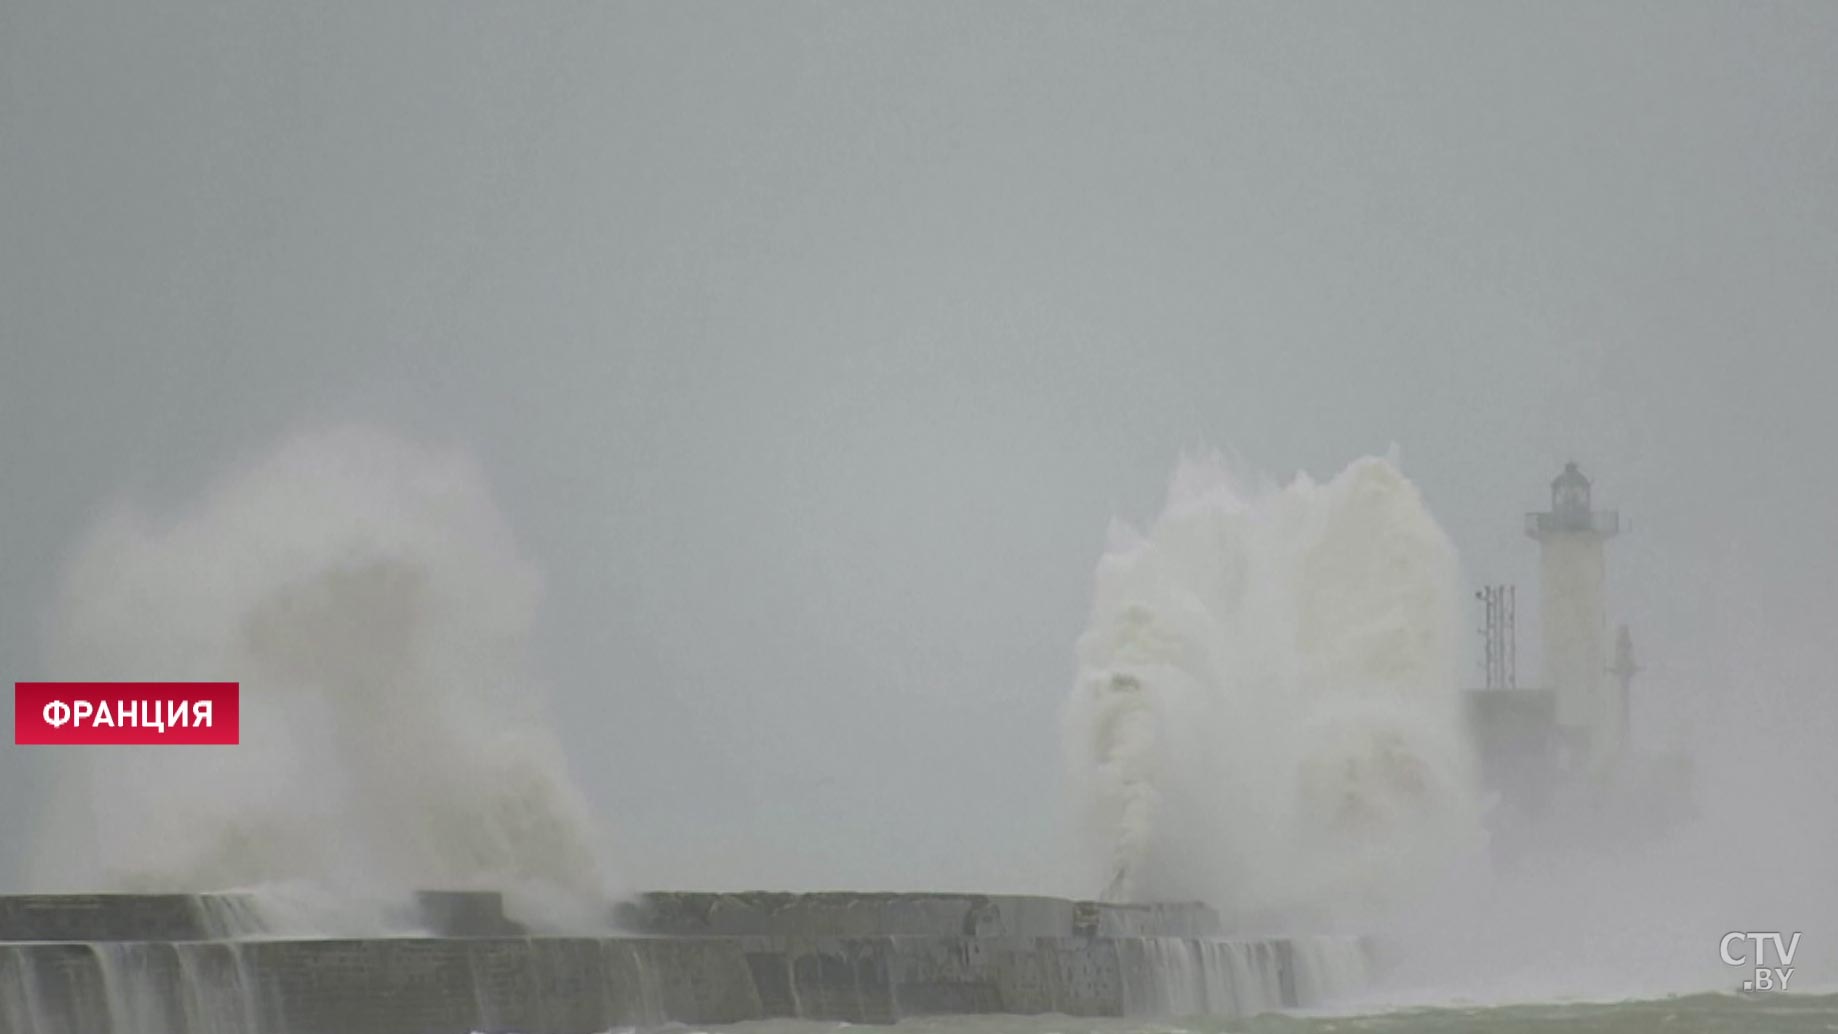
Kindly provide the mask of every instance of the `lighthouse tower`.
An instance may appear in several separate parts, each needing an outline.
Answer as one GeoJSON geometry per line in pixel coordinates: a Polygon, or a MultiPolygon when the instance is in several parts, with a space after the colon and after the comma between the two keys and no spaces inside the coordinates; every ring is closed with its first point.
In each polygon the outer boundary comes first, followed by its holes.
{"type": "Polygon", "coordinates": [[[1555,720],[1564,739],[1574,745],[1572,760],[1599,772],[1621,755],[1627,738],[1627,714],[1621,684],[1608,679],[1610,662],[1605,594],[1605,542],[1619,532],[1618,513],[1591,509],[1591,483],[1571,461],[1551,484],[1551,510],[1526,515],[1526,532],[1541,546],[1540,601],[1545,679],[1555,696],[1555,720]]]}

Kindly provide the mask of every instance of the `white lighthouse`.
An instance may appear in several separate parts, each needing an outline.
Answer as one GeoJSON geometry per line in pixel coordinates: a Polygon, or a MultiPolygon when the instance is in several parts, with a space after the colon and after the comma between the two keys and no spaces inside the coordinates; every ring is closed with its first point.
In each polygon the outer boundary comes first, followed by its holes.
{"type": "Polygon", "coordinates": [[[1572,760],[1599,771],[1621,756],[1627,740],[1627,712],[1622,681],[1608,678],[1609,651],[1605,593],[1605,542],[1619,532],[1618,513],[1591,509],[1590,482],[1572,461],[1552,483],[1551,511],[1526,514],[1526,532],[1541,546],[1540,605],[1545,680],[1555,696],[1555,720],[1563,740],[1573,745],[1572,760]]]}

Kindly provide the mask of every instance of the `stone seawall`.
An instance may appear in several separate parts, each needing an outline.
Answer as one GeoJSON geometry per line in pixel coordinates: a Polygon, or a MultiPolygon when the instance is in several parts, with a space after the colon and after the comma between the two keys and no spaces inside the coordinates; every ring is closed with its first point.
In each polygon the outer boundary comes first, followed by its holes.
{"type": "MultiPolygon", "coordinates": [[[[865,936],[909,934],[952,936],[1214,936],[1220,933],[1219,917],[1199,903],[1124,905],[1035,896],[909,893],[652,892],[612,907],[597,925],[624,932],[678,936],[745,935],[865,936]]],[[[227,939],[255,934],[296,932],[267,927],[257,898],[247,893],[213,894],[0,895],[0,941],[127,941],[227,939]]],[[[507,936],[529,932],[505,916],[501,894],[476,891],[420,891],[397,921],[399,932],[452,936],[507,936]]]]}
{"type": "MultiPolygon", "coordinates": [[[[0,895],[0,943],[26,941],[183,941],[244,938],[272,934],[306,933],[276,925],[265,914],[258,896],[246,893],[209,894],[94,894],[0,895]]],[[[504,936],[528,932],[505,916],[501,895],[495,892],[459,891],[419,891],[405,903],[398,916],[375,916],[378,929],[394,926],[400,932],[447,936],[504,936]]]]}
{"type": "Polygon", "coordinates": [[[653,892],[615,908],[615,921],[622,929],[672,935],[768,934],[998,936],[1216,936],[1222,931],[1218,915],[1199,902],[1132,905],[1073,901],[1043,896],[832,892],[799,894],[758,892],[731,893],[653,892]]]}
{"type": "MultiPolygon", "coordinates": [[[[1244,940],[1181,936],[1112,936],[1071,932],[1081,907],[1073,902],[941,895],[838,895],[805,902],[784,896],[648,895],[626,909],[625,919],[653,930],[711,924],[752,929],[588,937],[478,935],[328,939],[18,941],[0,945],[0,1034],[467,1034],[471,1031],[580,1034],[674,1022],[701,1025],[776,1018],[887,1024],[902,1017],[951,1013],[1059,1013],[1081,1016],[1245,1014],[1321,1002],[1364,981],[1366,947],[1355,938],[1244,940]],[[872,913],[901,930],[867,935],[784,932],[840,910],[844,928],[872,913]]],[[[503,921],[476,899],[455,910],[485,930],[503,921]]],[[[1164,908],[1171,926],[1192,920],[1164,908]]],[[[1154,910],[1122,913],[1146,921],[1154,910]]]]}

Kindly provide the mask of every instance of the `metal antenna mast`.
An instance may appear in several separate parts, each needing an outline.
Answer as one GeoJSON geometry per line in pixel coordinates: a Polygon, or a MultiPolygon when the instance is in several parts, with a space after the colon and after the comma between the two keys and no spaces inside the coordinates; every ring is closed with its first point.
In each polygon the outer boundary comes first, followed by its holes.
{"type": "Polygon", "coordinates": [[[1489,689],[1517,689],[1516,668],[1516,587],[1508,585],[1489,585],[1476,592],[1475,597],[1483,603],[1484,623],[1482,628],[1485,687],[1489,689]]]}

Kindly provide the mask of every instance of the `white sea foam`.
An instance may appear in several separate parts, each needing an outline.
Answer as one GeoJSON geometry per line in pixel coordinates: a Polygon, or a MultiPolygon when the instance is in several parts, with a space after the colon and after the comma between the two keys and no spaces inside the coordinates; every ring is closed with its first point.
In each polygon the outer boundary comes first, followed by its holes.
{"type": "Polygon", "coordinates": [[[1412,485],[1389,459],[1364,458],[1320,485],[1303,475],[1285,487],[1254,487],[1216,457],[1180,463],[1163,513],[1143,532],[1118,523],[1097,569],[1091,620],[1078,646],[1079,676],[1063,716],[1070,777],[1086,821],[1094,886],[1119,899],[1202,898],[1220,906],[1238,923],[1308,920],[1384,907],[1481,847],[1471,763],[1462,733],[1458,684],[1459,574],[1455,551],[1412,485]]]}
{"type": "Polygon", "coordinates": [[[214,484],[201,499],[171,515],[120,506],[87,534],[68,571],[48,653],[58,677],[101,679],[226,679],[243,683],[241,746],[224,748],[106,748],[68,753],[55,801],[35,839],[35,884],[46,889],[208,890],[286,886],[289,908],[327,887],[345,902],[417,887],[505,887],[602,899],[610,892],[602,836],[567,776],[527,654],[540,588],[474,463],[458,452],[424,447],[379,429],[348,427],[299,436],[214,484]]]}

